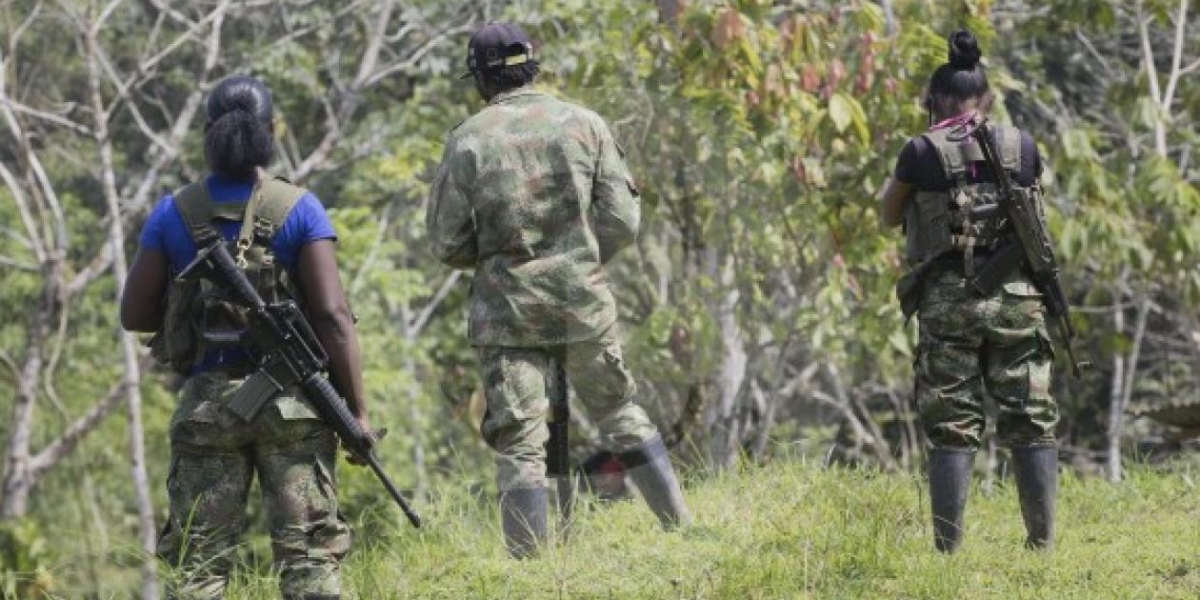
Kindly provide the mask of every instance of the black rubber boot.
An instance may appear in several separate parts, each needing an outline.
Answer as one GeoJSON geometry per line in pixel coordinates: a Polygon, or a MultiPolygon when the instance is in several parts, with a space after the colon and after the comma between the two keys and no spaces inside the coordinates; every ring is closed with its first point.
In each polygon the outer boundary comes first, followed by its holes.
{"type": "Polygon", "coordinates": [[[968,450],[950,449],[935,449],[930,452],[928,470],[935,548],[940,552],[953,553],[961,543],[963,528],[963,514],[968,494],[974,459],[974,452],[968,450]]]}
{"type": "Polygon", "coordinates": [[[1051,446],[1033,446],[1029,447],[1014,447],[1012,451],[1014,471],[1020,502],[1021,510],[1027,532],[1026,547],[1032,549],[1049,549],[1053,547],[1054,529],[1054,522],[1058,477],[1058,448],[1051,446]]]}
{"type": "Polygon", "coordinates": [[[641,495],[660,522],[664,529],[670,530],[690,524],[691,519],[683,498],[680,486],[670,461],[667,449],[659,436],[656,436],[638,448],[618,455],[619,460],[623,464],[641,495]]]}
{"type": "Polygon", "coordinates": [[[544,542],[546,535],[547,501],[547,490],[543,488],[512,489],[501,493],[500,501],[502,525],[506,545],[512,558],[522,559],[535,555],[540,545],[544,542]]]}

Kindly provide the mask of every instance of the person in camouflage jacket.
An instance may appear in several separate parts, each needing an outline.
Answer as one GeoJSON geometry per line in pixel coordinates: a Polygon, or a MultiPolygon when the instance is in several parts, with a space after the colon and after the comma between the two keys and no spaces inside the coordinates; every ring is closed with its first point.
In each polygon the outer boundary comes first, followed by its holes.
{"type": "Polygon", "coordinates": [[[496,451],[502,522],[510,552],[518,558],[532,554],[545,535],[548,384],[558,363],[565,369],[579,402],[602,433],[603,443],[631,469],[631,477],[664,526],[673,527],[689,519],[662,439],[642,408],[635,403],[636,385],[623,359],[618,337],[616,304],[603,265],[635,239],[640,219],[638,191],[623,160],[623,153],[604,121],[591,111],[531,87],[538,70],[529,37],[516,25],[491,23],[477,31],[468,44],[468,67],[487,106],[449,133],[427,211],[427,232],[435,255],[451,267],[474,270],[470,302],[469,335],[481,361],[487,407],[481,433],[496,451]]]}

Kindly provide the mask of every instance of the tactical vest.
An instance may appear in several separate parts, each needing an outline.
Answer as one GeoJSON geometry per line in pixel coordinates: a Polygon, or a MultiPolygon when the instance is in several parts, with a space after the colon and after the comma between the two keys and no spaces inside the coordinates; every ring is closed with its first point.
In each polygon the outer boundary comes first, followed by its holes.
{"type": "MultiPolygon", "coordinates": [[[[945,175],[952,187],[946,192],[919,191],[908,205],[905,212],[906,260],[911,267],[943,256],[952,251],[960,252],[964,258],[964,269],[971,275],[974,253],[992,250],[1005,241],[1011,232],[1011,226],[999,205],[1000,187],[993,183],[970,183],[968,176],[972,168],[990,169],[976,140],[970,136],[958,139],[963,134],[954,127],[926,133],[923,137],[937,152],[945,175]]],[[[1014,183],[1021,167],[1021,134],[1016,128],[994,127],[993,131],[1000,161],[1014,183]]]]}
{"type": "MultiPolygon", "coordinates": [[[[230,251],[266,302],[271,303],[287,299],[298,300],[292,279],[283,267],[276,262],[271,242],[286,221],[291,211],[306,191],[283,180],[263,176],[255,186],[247,202],[213,202],[204,183],[194,183],[185,187],[174,195],[174,202],[198,251],[219,240],[230,245],[230,251]],[[236,240],[225,242],[215,224],[221,221],[242,221],[236,240]]],[[[206,280],[174,278],[169,285],[163,325],[150,343],[153,357],[183,374],[201,362],[209,351],[232,348],[245,348],[247,324],[246,309],[227,301],[220,290],[206,280]]]]}

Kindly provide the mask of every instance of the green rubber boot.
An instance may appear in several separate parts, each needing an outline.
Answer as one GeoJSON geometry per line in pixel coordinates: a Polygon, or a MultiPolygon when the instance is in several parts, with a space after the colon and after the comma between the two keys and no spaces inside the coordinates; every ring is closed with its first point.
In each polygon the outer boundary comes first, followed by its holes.
{"type": "Polygon", "coordinates": [[[507,549],[513,558],[522,559],[534,556],[546,537],[547,503],[547,488],[527,488],[501,492],[500,501],[502,528],[507,549]]]}
{"type": "Polygon", "coordinates": [[[930,452],[928,468],[930,499],[932,514],[935,548],[942,553],[954,553],[961,543],[963,531],[963,514],[968,494],[974,458],[974,451],[955,449],[935,449],[930,452]]]}
{"type": "Polygon", "coordinates": [[[1032,549],[1051,549],[1053,545],[1057,487],[1058,481],[1058,448],[1051,446],[1017,447],[1012,449],[1015,476],[1020,502],[1021,510],[1027,532],[1026,547],[1032,549]]]}
{"type": "Polygon", "coordinates": [[[619,460],[625,467],[642,497],[659,520],[664,529],[671,530],[690,524],[691,518],[684,501],[681,489],[670,461],[669,454],[661,438],[656,436],[638,448],[618,455],[619,460]]]}

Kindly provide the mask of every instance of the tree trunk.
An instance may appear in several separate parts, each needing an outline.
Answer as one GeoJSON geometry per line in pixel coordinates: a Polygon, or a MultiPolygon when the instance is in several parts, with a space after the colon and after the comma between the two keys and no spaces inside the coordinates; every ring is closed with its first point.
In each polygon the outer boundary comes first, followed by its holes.
{"type": "Polygon", "coordinates": [[[42,279],[43,291],[27,336],[26,348],[11,414],[9,439],[5,447],[3,482],[0,488],[0,521],[24,516],[27,511],[28,497],[36,481],[31,471],[30,447],[37,396],[37,388],[42,376],[44,340],[49,339],[58,306],[59,263],[57,259],[51,259],[42,266],[42,279]]]}
{"type": "Polygon", "coordinates": [[[748,357],[744,347],[744,340],[737,321],[736,309],[740,295],[734,280],[732,260],[729,262],[723,278],[727,291],[718,310],[718,322],[724,344],[724,353],[718,374],[719,395],[716,408],[715,431],[713,450],[715,466],[719,469],[731,468],[739,455],[741,429],[736,412],[737,404],[748,366],[748,357]]]}
{"type": "MultiPolygon", "coordinates": [[[[1124,366],[1122,370],[1123,379],[1118,379],[1114,372],[1113,383],[1118,385],[1111,395],[1113,403],[1110,407],[1108,434],[1108,472],[1110,482],[1116,483],[1122,479],[1121,453],[1121,441],[1124,431],[1124,415],[1132,399],[1138,368],[1138,364],[1146,330],[1150,305],[1150,299],[1143,293],[1138,303],[1134,334],[1128,356],[1123,358],[1124,366]]],[[[1118,308],[1116,321],[1119,328],[1123,329],[1124,325],[1123,311],[1118,308]]]]}
{"type": "MultiPolygon", "coordinates": [[[[425,437],[423,433],[424,426],[418,401],[420,386],[416,383],[418,379],[417,367],[409,352],[409,357],[405,359],[405,368],[411,378],[412,383],[409,387],[409,421],[412,426],[411,433],[413,446],[412,451],[412,460],[415,477],[414,498],[419,499],[424,498],[428,492],[428,477],[426,464],[425,437]]],[[[415,347],[415,339],[409,339],[409,348],[415,347]]]]}
{"type": "Polygon", "coordinates": [[[757,426],[756,433],[751,449],[751,457],[757,462],[761,462],[765,455],[770,439],[770,435],[776,421],[778,407],[781,401],[776,393],[766,394],[755,380],[751,380],[751,393],[755,396],[758,403],[763,407],[761,419],[757,426]]]}
{"type": "Polygon", "coordinates": [[[881,0],[885,18],[885,32],[890,36],[896,33],[895,13],[893,2],[892,0],[881,0]]]}
{"type": "MultiPolygon", "coordinates": [[[[1108,478],[1111,483],[1118,483],[1122,478],[1122,470],[1120,448],[1120,439],[1123,427],[1122,419],[1123,409],[1121,405],[1122,394],[1125,377],[1125,356],[1119,352],[1114,352],[1110,390],[1110,405],[1107,434],[1107,453],[1106,457],[1108,478]]],[[[1114,334],[1123,336],[1125,329],[1125,317],[1119,296],[1115,305],[1114,318],[1114,334]]]]}
{"type": "MultiPolygon", "coordinates": [[[[123,365],[122,385],[125,395],[127,411],[127,424],[131,474],[133,479],[138,515],[138,537],[143,551],[141,596],[142,600],[157,600],[160,596],[155,557],[157,530],[148,474],[146,469],[140,371],[137,341],[132,333],[121,328],[119,334],[123,365]]],[[[100,89],[100,66],[97,59],[98,49],[95,29],[90,29],[87,37],[89,78],[92,106],[97,116],[95,120],[95,134],[99,144],[102,185],[107,202],[109,217],[109,242],[113,258],[113,273],[116,285],[118,305],[126,283],[128,268],[125,252],[125,233],[116,181],[112,147],[100,89]]]]}

